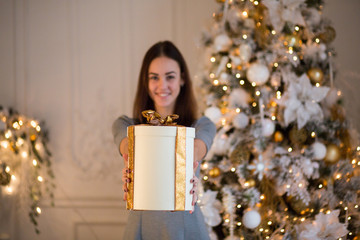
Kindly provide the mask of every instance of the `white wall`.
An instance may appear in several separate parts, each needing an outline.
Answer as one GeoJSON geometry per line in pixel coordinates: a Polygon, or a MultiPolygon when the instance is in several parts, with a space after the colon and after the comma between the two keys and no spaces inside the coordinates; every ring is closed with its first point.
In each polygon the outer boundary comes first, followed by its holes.
{"type": "MultiPolygon", "coordinates": [[[[50,138],[57,184],[55,208],[51,208],[45,203],[40,221],[41,236],[35,235],[26,215],[18,219],[18,230],[13,239],[105,239],[120,239],[126,220],[125,206],[122,200],[120,173],[122,166],[121,160],[112,141],[110,129],[112,121],[120,114],[130,114],[141,60],[147,48],[158,40],[171,39],[182,50],[189,64],[191,73],[195,75],[199,60],[199,50],[195,47],[202,28],[210,21],[212,12],[217,8],[216,0],[61,0],[0,0],[0,105],[8,107],[12,106],[22,113],[40,120],[45,120],[50,133],[50,138]]],[[[343,89],[349,116],[360,131],[360,95],[356,93],[360,86],[360,74],[358,58],[360,54],[360,48],[357,44],[360,34],[360,29],[355,26],[360,22],[358,13],[360,6],[359,0],[329,0],[325,6],[325,15],[330,17],[337,32],[337,37],[333,44],[339,56],[334,60],[338,66],[337,86],[343,89]]]]}

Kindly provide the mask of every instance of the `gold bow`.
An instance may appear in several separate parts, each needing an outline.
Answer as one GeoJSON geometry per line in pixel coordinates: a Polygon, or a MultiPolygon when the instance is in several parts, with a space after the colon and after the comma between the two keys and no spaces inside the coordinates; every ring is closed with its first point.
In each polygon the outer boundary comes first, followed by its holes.
{"type": "Polygon", "coordinates": [[[144,110],[146,111],[142,111],[142,115],[147,119],[148,124],[159,126],[160,125],[176,125],[177,123],[173,121],[177,119],[180,117],[176,114],[173,114],[169,115],[162,119],[160,115],[160,114],[153,110],[144,110]]]}

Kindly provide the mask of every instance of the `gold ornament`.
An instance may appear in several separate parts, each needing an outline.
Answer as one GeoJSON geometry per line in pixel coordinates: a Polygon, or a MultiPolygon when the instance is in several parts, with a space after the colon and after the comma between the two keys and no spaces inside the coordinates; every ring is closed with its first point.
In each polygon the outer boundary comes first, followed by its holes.
{"type": "Polygon", "coordinates": [[[232,164],[237,165],[244,162],[248,162],[250,158],[250,152],[248,148],[242,144],[238,144],[234,150],[232,152],[230,156],[230,160],[232,164]]]}
{"type": "Polygon", "coordinates": [[[330,26],[326,26],[328,27],[325,27],[325,31],[318,35],[318,38],[325,43],[329,43],[333,41],[334,40],[336,36],[336,32],[334,28],[330,26]]]}
{"type": "Polygon", "coordinates": [[[306,129],[304,128],[298,129],[296,125],[290,130],[289,135],[290,140],[294,146],[299,146],[306,142],[308,135],[308,133],[306,129]]]}
{"type": "Polygon", "coordinates": [[[226,1],[224,0],[216,0],[217,3],[224,3],[226,1]]]}
{"type": "Polygon", "coordinates": [[[221,172],[221,170],[217,167],[215,167],[209,170],[209,176],[214,178],[219,176],[221,172]]]}
{"type": "Polygon", "coordinates": [[[308,76],[313,83],[322,83],[324,76],[323,72],[320,68],[316,67],[312,67],[314,68],[310,68],[307,73],[308,75],[308,76]]]}
{"type": "Polygon", "coordinates": [[[247,187],[254,187],[256,183],[254,179],[250,179],[246,181],[245,184],[247,184],[247,187]]]}
{"type": "Polygon", "coordinates": [[[326,155],[324,159],[325,162],[329,164],[334,164],[339,161],[341,154],[340,150],[338,146],[334,144],[330,144],[327,146],[327,150],[326,155]]]}
{"type": "Polygon", "coordinates": [[[285,38],[284,45],[288,47],[300,47],[302,43],[302,42],[299,36],[297,35],[286,35],[285,38]]]}
{"type": "Polygon", "coordinates": [[[277,142],[282,142],[284,138],[283,133],[279,131],[276,131],[274,134],[274,141],[277,142]]]}

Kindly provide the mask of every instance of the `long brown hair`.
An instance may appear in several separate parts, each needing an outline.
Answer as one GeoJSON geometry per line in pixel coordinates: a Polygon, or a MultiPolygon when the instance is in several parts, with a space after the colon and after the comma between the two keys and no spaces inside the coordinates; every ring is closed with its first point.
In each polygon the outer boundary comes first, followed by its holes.
{"type": "Polygon", "coordinates": [[[149,82],[148,72],[150,64],[155,58],[163,56],[170,58],[176,61],[179,65],[182,79],[183,79],[184,83],[176,100],[174,113],[180,116],[177,122],[179,125],[190,126],[196,120],[197,110],[197,105],[193,91],[192,83],[187,65],[181,53],[173,43],[169,41],[162,41],[153,45],[146,53],[143,60],[139,76],[137,90],[134,102],[133,111],[133,116],[136,122],[142,123],[146,122],[141,113],[142,111],[150,109],[155,110],[154,103],[149,94],[148,82],[149,82]]]}

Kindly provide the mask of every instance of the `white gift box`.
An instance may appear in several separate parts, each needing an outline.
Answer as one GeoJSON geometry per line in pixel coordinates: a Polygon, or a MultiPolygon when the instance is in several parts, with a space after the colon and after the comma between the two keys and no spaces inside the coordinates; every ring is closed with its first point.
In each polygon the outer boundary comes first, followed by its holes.
{"type": "Polygon", "coordinates": [[[129,147],[129,157],[128,166],[131,171],[130,176],[131,181],[128,185],[127,209],[138,210],[186,211],[192,210],[192,194],[190,194],[193,185],[190,181],[193,177],[193,165],[195,129],[193,128],[178,126],[162,126],[139,125],[128,127],[129,147]]]}

